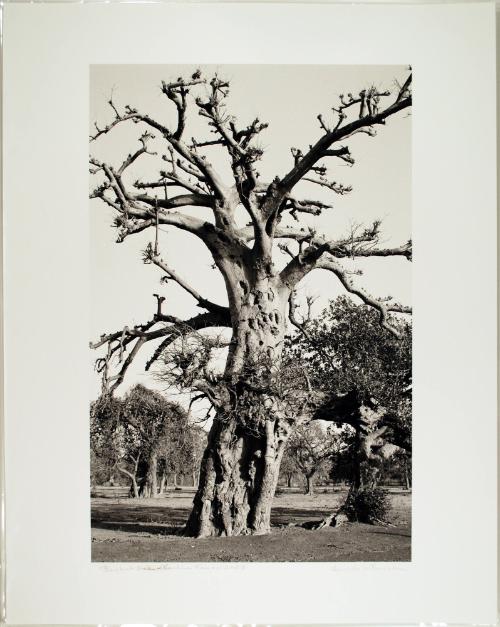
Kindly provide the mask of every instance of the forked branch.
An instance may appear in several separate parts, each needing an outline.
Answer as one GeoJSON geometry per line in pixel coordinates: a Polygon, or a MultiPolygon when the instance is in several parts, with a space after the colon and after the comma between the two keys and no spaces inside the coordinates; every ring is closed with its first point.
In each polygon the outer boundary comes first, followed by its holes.
{"type": "Polygon", "coordinates": [[[381,326],[387,330],[400,340],[401,335],[397,327],[391,324],[390,312],[394,312],[411,314],[411,307],[404,307],[396,304],[392,305],[385,301],[371,296],[367,291],[362,288],[355,286],[346,269],[342,267],[340,263],[331,258],[329,259],[323,259],[316,264],[316,268],[328,270],[335,274],[345,289],[349,292],[357,296],[366,304],[379,311],[379,319],[381,326]]]}

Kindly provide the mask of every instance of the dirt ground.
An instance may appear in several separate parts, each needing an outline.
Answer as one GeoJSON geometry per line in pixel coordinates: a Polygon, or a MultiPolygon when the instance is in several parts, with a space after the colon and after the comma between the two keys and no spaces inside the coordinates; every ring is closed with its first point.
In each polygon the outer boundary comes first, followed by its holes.
{"type": "Polygon", "coordinates": [[[194,491],[188,488],[179,491],[171,491],[156,499],[128,499],[92,498],[92,560],[98,562],[207,562],[211,561],[234,562],[316,561],[321,562],[362,562],[411,561],[411,493],[400,489],[390,489],[391,512],[390,519],[393,526],[386,527],[350,523],[338,528],[326,527],[318,531],[309,531],[289,524],[318,520],[335,510],[345,496],[345,490],[319,489],[319,493],[311,497],[288,489],[275,497],[272,514],[272,534],[264,536],[250,536],[194,540],[178,535],[189,515],[194,491]]]}

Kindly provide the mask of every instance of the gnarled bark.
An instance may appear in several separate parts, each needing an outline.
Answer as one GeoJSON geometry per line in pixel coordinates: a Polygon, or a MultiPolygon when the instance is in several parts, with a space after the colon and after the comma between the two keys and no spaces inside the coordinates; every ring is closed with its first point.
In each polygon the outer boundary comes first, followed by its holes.
{"type": "Polygon", "coordinates": [[[203,458],[199,487],[195,497],[191,514],[186,527],[186,532],[197,537],[220,535],[262,534],[270,532],[270,520],[271,506],[277,483],[280,463],[287,435],[279,429],[279,420],[270,416],[264,418],[263,424],[257,429],[252,431],[235,421],[225,421],[221,415],[210,430],[208,446],[203,458]]]}
{"type": "Polygon", "coordinates": [[[279,475],[279,466],[288,435],[284,407],[270,389],[271,371],[279,362],[283,348],[286,299],[278,282],[268,278],[258,278],[251,284],[243,280],[239,284],[238,302],[235,309],[238,313],[233,325],[233,339],[227,363],[225,378],[229,381],[227,401],[219,408],[209,435],[208,445],[202,460],[199,486],[194,501],[186,532],[197,537],[220,535],[262,534],[270,531],[271,506],[279,475]]]}

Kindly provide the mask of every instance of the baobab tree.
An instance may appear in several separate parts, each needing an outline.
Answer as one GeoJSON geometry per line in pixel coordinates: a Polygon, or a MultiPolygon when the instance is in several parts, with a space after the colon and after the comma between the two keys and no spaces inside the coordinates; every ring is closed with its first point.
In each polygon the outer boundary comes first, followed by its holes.
{"type": "Polygon", "coordinates": [[[348,144],[355,135],[376,136],[376,128],[411,107],[411,75],[390,91],[368,86],[355,95],[340,96],[328,116],[318,114],[320,137],[306,149],[292,147],[289,171],[266,181],[259,174],[258,163],[265,154],[258,139],[268,125],[257,118],[244,127],[227,111],[230,83],[217,75],[206,77],[198,69],[192,75],[161,84],[161,92],[177,114],[173,127],[129,104],[122,109],[110,98],[110,121],[97,123],[90,142],[98,142],[122,125],[137,124],[139,146],[118,164],[90,156],[90,173],[99,179],[90,196],[113,208],[118,243],[148,229],[152,238],[143,253],[144,262],[156,266],[168,281],[174,281],[193,297],[202,312],[185,320],[165,311],[164,297],[159,296],[150,321],[103,334],[91,347],[104,350],[96,365],[102,376],[104,394],[112,394],[122,382],[129,366],[145,344],[162,339],[147,361],[147,369],[170,353],[178,384],[191,391],[196,399],[208,399],[215,413],[202,461],[199,484],[185,532],[193,536],[260,534],[270,531],[270,513],[284,447],[294,428],[336,403],[329,395],[312,390],[305,370],[298,364],[282,363],[289,316],[296,316],[296,289],[304,277],[318,269],[328,270],[341,285],[377,311],[381,325],[397,334],[390,321],[390,312],[410,310],[383,298],[376,298],[354,283],[342,260],[357,258],[402,256],[410,261],[412,249],[410,240],[394,248],[383,247],[380,238],[380,222],[351,229],[350,233],[332,238],[303,223],[304,216],[318,216],[332,208],[330,203],[299,195],[297,185],[303,181],[337,195],[347,194],[351,189],[327,177],[332,163],[355,164],[348,144]],[[204,243],[224,280],[228,305],[215,303],[208,295],[199,293],[179,271],[170,265],[160,247],[159,229],[179,229],[204,243]],[[219,341],[188,342],[190,337],[207,338],[204,329],[231,329],[223,374],[213,376],[208,367],[212,349],[221,346],[219,341]],[[158,177],[151,181],[132,180],[130,173],[138,159],[159,159],[158,177]],[[188,129],[193,110],[206,121],[209,137],[190,137],[188,129]],[[231,180],[227,180],[213,167],[210,156],[215,150],[223,152],[230,166],[231,180]],[[283,258],[277,246],[289,257],[282,268],[277,258],[283,258]],[[247,217],[243,224],[239,218],[243,211],[247,217]],[[185,212],[193,208],[200,213],[185,212]]]}

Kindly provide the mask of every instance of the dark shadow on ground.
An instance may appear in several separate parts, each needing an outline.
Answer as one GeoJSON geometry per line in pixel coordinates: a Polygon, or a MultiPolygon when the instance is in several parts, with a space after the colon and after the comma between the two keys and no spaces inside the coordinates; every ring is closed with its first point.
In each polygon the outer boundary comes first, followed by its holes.
{"type": "Polygon", "coordinates": [[[124,531],[128,533],[146,533],[164,535],[177,534],[187,521],[189,510],[182,508],[172,508],[165,505],[151,506],[145,506],[137,505],[138,501],[131,499],[130,504],[128,502],[102,506],[95,504],[92,508],[91,524],[93,528],[124,531]]]}
{"type": "MultiPolygon", "coordinates": [[[[168,501],[156,506],[141,506],[139,501],[132,499],[130,501],[113,504],[93,504],[91,522],[93,528],[112,529],[129,532],[141,532],[164,535],[170,531],[174,533],[184,526],[187,521],[189,510],[182,508],[173,508],[168,505],[168,501]]],[[[330,514],[331,510],[299,509],[275,507],[272,512],[271,523],[274,527],[286,525],[292,521],[299,523],[312,520],[317,521],[330,514]]]]}
{"type": "Polygon", "coordinates": [[[272,509],[271,518],[271,524],[274,526],[279,526],[290,523],[292,521],[299,523],[311,520],[318,520],[318,521],[332,513],[332,511],[327,509],[320,510],[312,508],[310,509],[306,509],[284,508],[276,507],[272,509]]]}
{"type": "Polygon", "coordinates": [[[152,499],[120,499],[100,498],[92,499],[92,560],[99,562],[208,562],[212,561],[235,562],[302,562],[306,561],[325,562],[403,562],[411,560],[411,494],[405,493],[401,496],[392,495],[394,508],[391,520],[396,526],[384,527],[348,523],[338,528],[326,527],[316,532],[298,526],[308,521],[319,521],[337,509],[343,495],[334,495],[330,498],[306,497],[300,494],[282,497],[272,509],[272,533],[264,536],[243,536],[195,540],[180,534],[191,509],[193,491],[152,499]]]}
{"type": "Polygon", "coordinates": [[[98,521],[92,519],[91,524],[92,528],[99,529],[121,531],[128,533],[137,533],[159,535],[179,535],[184,525],[181,524],[177,526],[165,525],[158,525],[146,523],[113,522],[103,521],[98,521]]]}
{"type": "Polygon", "coordinates": [[[405,533],[401,533],[391,528],[382,528],[374,527],[371,529],[369,528],[367,532],[368,533],[379,535],[383,535],[398,536],[407,538],[411,538],[411,532],[405,533]]]}

